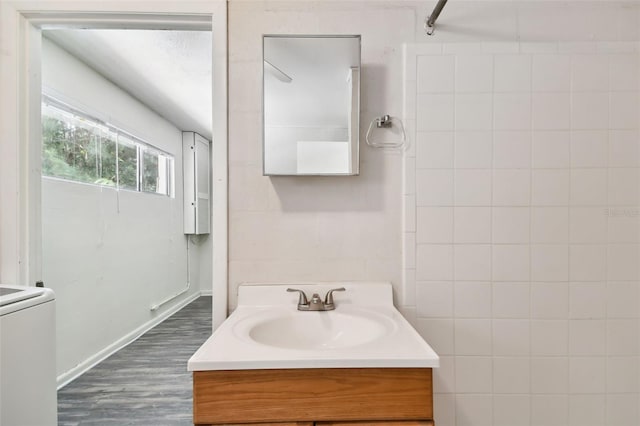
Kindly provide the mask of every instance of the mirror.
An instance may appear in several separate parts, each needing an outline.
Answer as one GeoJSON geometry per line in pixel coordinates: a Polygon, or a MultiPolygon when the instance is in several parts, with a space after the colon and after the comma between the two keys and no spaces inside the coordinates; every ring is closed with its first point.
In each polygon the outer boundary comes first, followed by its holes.
{"type": "Polygon", "coordinates": [[[359,171],[359,109],[360,87],[360,36],[288,36],[264,35],[263,43],[263,175],[357,175],[359,171]]]}

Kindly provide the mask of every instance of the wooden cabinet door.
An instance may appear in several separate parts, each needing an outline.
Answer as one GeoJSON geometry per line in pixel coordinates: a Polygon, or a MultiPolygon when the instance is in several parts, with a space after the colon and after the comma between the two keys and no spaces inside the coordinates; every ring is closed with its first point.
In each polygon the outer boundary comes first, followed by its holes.
{"type": "Polygon", "coordinates": [[[316,422],[314,426],[434,426],[433,421],[429,420],[418,420],[414,421],[365,421],[343,422],[316,422]]]}
{"type": "Polygon", "coordinates": [[[268,423],[235,423],[231,424],[213,425],[204,425],[207,426],[314,426],[314,422],[272,422],[268,423]]]}

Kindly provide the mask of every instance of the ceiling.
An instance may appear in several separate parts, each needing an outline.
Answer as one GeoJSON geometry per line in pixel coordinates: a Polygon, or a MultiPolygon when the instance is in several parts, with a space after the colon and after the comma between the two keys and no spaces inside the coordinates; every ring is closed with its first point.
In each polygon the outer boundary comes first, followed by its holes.
{"type": "Polygon", "coordinates": [[[55,29],[43,31],[44,36],[60,46],[183,131],[194,131],[209,139],[212,137],[212,33],[207,31],[122,30],[55,29]]]}

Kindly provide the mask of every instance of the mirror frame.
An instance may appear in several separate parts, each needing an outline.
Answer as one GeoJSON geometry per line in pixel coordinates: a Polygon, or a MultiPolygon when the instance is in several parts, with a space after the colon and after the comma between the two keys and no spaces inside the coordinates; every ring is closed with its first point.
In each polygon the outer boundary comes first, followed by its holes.
{"type": "Polygon", "coordinates": [[[358,176],[360,172],[359,168],[360,164],[359,152],[360,138],[360,120],[362,56],[362,40],[361,35],[349,34],[321,35],[306,34],[302,35],[298,34],[263,34],[262,39],[262,122],[262,172],[263,176],[275,177],[280,176],[358,176]],[[350,131],[350,135],[351,173],[297,173],[293,174],[287,173],[267,173],[266,168],[265,153],[266,149],[265,120],[265,70],[264,66],[265,50],[265,38],[331,38],[354,39],[358,39],[358,54],[359,72],[357,86],[356,112],[352,111],[352,125],[350,131]]]}

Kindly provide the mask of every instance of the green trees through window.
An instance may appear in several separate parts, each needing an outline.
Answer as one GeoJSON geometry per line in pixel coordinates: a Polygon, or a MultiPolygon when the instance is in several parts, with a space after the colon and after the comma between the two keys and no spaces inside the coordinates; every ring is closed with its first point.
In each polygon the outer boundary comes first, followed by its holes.
{"type": "Polygon", "coordinates": [[[172,187],[174,172],[174,160],[172,156],[158,150],[111,126],[106,125],[79,112],[74,111],[50,98],[43,96],[42,113],[42,175],[74,181],[138,191],[172,195],[172,187]]]}

